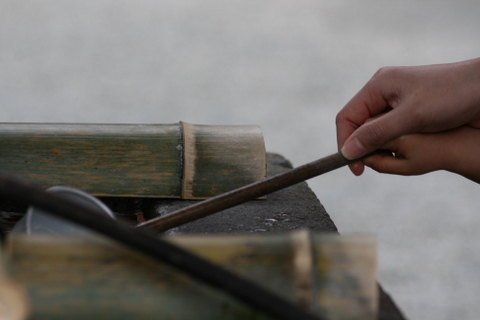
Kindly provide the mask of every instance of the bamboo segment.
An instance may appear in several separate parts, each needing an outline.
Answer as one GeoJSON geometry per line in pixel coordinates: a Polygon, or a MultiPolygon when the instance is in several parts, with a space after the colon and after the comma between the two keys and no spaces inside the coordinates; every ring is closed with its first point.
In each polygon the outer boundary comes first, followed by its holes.
{"type": "Polygon", "coordinates": [[[368,236],[328,237],[313,233],[313,243],[322,243],[314,247],[315,264],[314,268],[319,274],[318,280],[322,283],[322,290],[317,292],[316,298],[320,309],[328,319],[336,319],[337,309],[342,309],[342,319],[368,319],[372,317],[372,310],[378,310],[378,288],[375,281],[376,269],[376,247],[374,239],[368,236]]]}
{"type": "MultiPolygon", "coordinates": [[[[221,320],[240,319],[269,319],[268,317],[218,291],[199,283],[172,268],[157,262],[143,255],[99,237],[93,238],[63,238],[41,235],[29,236],[11,235],[7,247],[9,258],[7,265],[11,278],[27,288],[32,307],[31,319],[196,319],[221,320]]],[[[372,320],[376,317],[375,244],[371,237],[309,234],[306,230],[291,234],[200,236],[177,236],[167,238],[172,242],[247,278],[291,301],[298,303],[326,319],[347,319],[372,320]],[[304,305],[305,293],[299,287],[305,282],[299,281],[298,272],[302,280],[309,273],[311,285],[309,305],[304,305]],[[298,258],[307,253],[312,254],[310,258],[298,258]],[[299,266],[299,262],[306,263],[312,266],[299,266]]]]}
{"type": "Polygon", "coordinates": [[[207,198],[258,180],[265,176],[265,162],[266,154],[262,135],[257,126],[197,126],[185,124],[85,124],[48,123],[0,123],[0,172],[17,176],[46,188],[55,185],[65,185],[77,188],[98,196],[125,196],[179,198],[207,198]],[[195,129],[189,139],[195,141],[195,150],[201,153],[184,152],[183,128],[190,126],[195,129]],[[183,178],[184,172],[192,173],[193,178],[187,183],[191,186],[183,196],[184,183],[183,178]],[[209,170],[208,174],[203,170],[209,170]]]}
{"type": "Polygon", "coordinates": [[[184,153],[184,167],[183,194],[186,199],[203,199],[215,194],[221,194],[248,184],[253,181],[258,181],[266,178],[266,154],[263,139],[259,139],[262,135],[260,128],[253,126],[221,126],[197,125],[181,122],[183,129],[184,153]],[[220,176],[229,176],[229,180],[217,178],[220,176]]]}

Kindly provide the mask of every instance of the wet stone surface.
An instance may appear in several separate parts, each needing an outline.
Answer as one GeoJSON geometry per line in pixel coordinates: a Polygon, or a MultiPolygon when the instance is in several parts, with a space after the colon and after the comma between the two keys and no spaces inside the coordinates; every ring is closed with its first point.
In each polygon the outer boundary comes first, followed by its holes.
{"type": "MultiPolygon", "coordinates": [[[[198,233],[202,234],[215,233],[237,233],[260,232],[283,232],[301,228],[308,228],[313,231],[324,232],[337,232],[337,229],[322,205],[305,181],[298,184],[270,194],[264,199],[254,200],[172,229],[165,233],[170,234],[179,234],[198,233]]],[[[153,200],[144,213],[147,220],[156,217],[166,215],[174,211],[198,202],[189,200],[162,200],[153,200]]],[[[276,175],[292,168],[292,164],[280,155],[267,153],[267,172],[268,176],[276,175]]]]}

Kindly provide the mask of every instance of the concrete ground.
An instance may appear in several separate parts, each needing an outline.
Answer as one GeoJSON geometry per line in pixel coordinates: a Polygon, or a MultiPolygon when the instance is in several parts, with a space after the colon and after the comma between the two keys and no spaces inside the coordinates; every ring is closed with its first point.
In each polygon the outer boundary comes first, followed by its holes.
{"type": "MultiPolygon", "coordinates": [[[[334,118],[339,109],[358,91],[377,69],[385,65],[415,65],[458,61],[479,56],[480,2],[472,0],[426,1],[393,1],[369,0],[362,1],[264,0],[204,0],[126,1],[122,0],[66,1],[4,0],[0,4],[0,121],[122,122],[167,123],[181,120],[196,123],[234,124],[258,124],[263,128],[268,150],[282,154],[297,166],[336,151],[334,118]]],[[[344,168],[313,180],[309,183],[342,233],[358,232],[376,234],[379,244],[379,280],[410,319],[477,319],[480,309],[477,299],[480,294],[480,243],[479,186],[458,176],[442,172],[416,177],[397,177],[368,172],[358,179],[344,168]]]]}

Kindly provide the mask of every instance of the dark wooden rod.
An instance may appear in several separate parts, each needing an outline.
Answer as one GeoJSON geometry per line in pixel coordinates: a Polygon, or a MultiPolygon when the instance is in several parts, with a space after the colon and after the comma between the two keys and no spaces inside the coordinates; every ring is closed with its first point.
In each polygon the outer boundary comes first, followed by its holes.
{"type": "Polygon", "coordinates": [[[282,173],[265,179],[205,200],[193,205],[176,211],[165,216],[160,217],[141,223],[137,227],[159,232],[196,220],[247,201],[260,197],[279,190],[293,185],[352,163],[359,160],[348,160],[339,153],[336,153],[282,173]]]}

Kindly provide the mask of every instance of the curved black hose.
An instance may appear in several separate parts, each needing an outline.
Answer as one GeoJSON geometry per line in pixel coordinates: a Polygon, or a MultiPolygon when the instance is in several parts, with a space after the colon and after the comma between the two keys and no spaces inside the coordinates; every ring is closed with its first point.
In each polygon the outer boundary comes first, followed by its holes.
{"type": "Polygon", "coordinates": [[[150,232],[131,227],[120,222],[114,223],[111,219],[96,211],[78,204],[53,193],[49,193],[35,186],[30,185],[11,177],[0,176],[0,197],[4,197],[12,200],[30,204],[56,215],[87,227],[111,238],[123,244],[149,255],[155,259],[173,266],[203,282],[208,284],[252,306],[277,319],[294,320],[304,319],[309,320],[321,320],[320,318],[309,313],[292,303],[251,282],[240,277],[167,241],[161,239],[150,232]]]}

